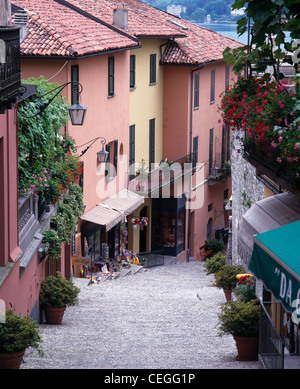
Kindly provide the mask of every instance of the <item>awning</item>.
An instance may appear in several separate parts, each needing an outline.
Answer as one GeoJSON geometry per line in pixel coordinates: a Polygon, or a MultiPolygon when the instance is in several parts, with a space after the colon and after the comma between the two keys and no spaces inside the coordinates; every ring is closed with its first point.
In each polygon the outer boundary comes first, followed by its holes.
{"type": "Polygon", "coordinates": [[[87,221],[93,223],[103,226],[108,231],[120,222],[125,220],[125,218],[142,204],[144,203],[144,197],[143,197],[125,189],[110,197],[106,200],[100,203],[94,208],[85,214],[81,216],[81,220],[87,221]]]}
{"type": "Polygon", "coordinates": [[[88,212],[80,217],[82,221],[83,220],[86,221],[103,226],[108,231],[112,228],[122,220],[122,214],[119,212],[114,210],[110,207],[103,204],[99,204],[101,205],[98,205],[88,212]]]}
{"type": "Polygon", "coordinates": [[[253,246],[253,236],[268,231],[272,230],[293,222],[300,220],[300,210],[297,197],[290,193],[287,192],[269,197],[255,203],[251,207],[243,216],[239,226],[238,239],[238,253],[246,265],[248,266],[251,258],[253,246]]]}
{"type": "Polygon", "coordinates": [[[258,278],[262,280],[266,288],[271,291],[275,298],[280,301],[288,311],[295,312],[300,303],[300,288],[300,220],[255,236],[252,256],[249,266],[250,271],[258,278]]]}
{"type": "Polygon", "coordinates": [[[126,217],[130,214],[141,205],[144,203],[144,197],[130,191],[126,189],[122,189],[121,191],[114,195],[110,197],[102,203],[99,204],[104,204],[111,207],[111,208],[120,212],[126,217]]]}

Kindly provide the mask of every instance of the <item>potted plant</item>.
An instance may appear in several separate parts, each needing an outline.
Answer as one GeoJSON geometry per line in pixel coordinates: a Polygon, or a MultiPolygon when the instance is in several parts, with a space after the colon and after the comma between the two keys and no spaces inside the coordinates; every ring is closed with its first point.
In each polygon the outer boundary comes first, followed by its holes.
{"type": "Polygon", "coordinates": [[[23,356],[27,348],[31,347],[37,350],[41,354],[43,354],[40,344],[42,340],[38,332],[38,324],[31,318],[27,316],[23,317],[19,315],[14,315],[14,309],[10,309],[6,311],[4,323],[0,323],[0,369],[18,369],[21,364],[23,356]]]}
{"type": "Polygon", "coordinates": [[[244,268],[240,265],[226,265],[222,267],[215,274],[215,281],[213,285],[224,290],[224,292],[227,302],[231,300],[231,297],[232,289],[236,286],[237,282],[237,277],[236,279],[237,274],[245,272],[244,268]]]}
{"type": "Polygon", "coordinates": [[[256,298],[255,292],[256,280],[251,274],[239,274],[238,276],[237,274],[238,282],[235,287],[233,291],[233,292],[236,296],[238,300],[242,301],[247,302],[256,298]]]}
{"type": "Polygon", "coordinates": [[[225,248],[225,244],[223,242],[216,239],[212,239],[205,241],[206,245],[206,250],[212,250],[216,253],[219,252],[223,252],[225,248]]]}
{"type": "Polygon", "coordinates": [[[217,252],[213,257],[207,259],[205,263],[204,264],[204,268],[206,269],[206,273],[207,275],[214,274],[222,267],[225,266],[226,259],[225,255],[221,252],[217,252]]]}
{"type": "Polygon", "coordinates": [[[80,289],[76,286],[69,280],[62,276],[60,272],[57,272],[57,276],[50,276],[41,282],[41,287],[39,297],[40,304],[44,310],[46,319],[46,323],[51,324],[61,324],[64,313],[67,306],[72,306],[78,304],[78,297],[80,289]]]}
{"type": "Polygon", "coordinates": [[[220,314],[218,315],[219,323],[219,335],[221,336],[225,334],[231,334],[235,340],[238,353],[237,360],[244,361],[257,360],[258,354],[258,340],[259,330],[260,308],[259,299],[252,299],[246,302],[238,300],[233,300],[222,306],[220,314]]]}

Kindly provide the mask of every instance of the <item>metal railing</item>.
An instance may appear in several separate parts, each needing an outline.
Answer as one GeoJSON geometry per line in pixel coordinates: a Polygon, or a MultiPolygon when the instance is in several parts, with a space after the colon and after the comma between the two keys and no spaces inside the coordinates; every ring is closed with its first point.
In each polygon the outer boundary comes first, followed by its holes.
{"type": "Polygon", "coordinates": [[[20,92],[21,81],[20,62],[20,48],[19,29],[14,27],[0,27],[0,108],[3,110],[10,108],[10,104],[15,101],[20,92]]]}
{"type": "Polygon", "coordinates": [[[152,170],[137,176],[130,180],[128,184],[128,189],[134,191],[147,194],[152,193],[162,188],[171,184],[175,181],[181,179],[185,176],[193,173],[194,166],[193,165],[193,155],[192,153],[171,162],[169,165],[158,164],[158,163],[152,165],[152,170]]]}
{"type": "Polygon", "coordinates": [[[149,268],[159,266],[163,266],[164,264],[164,252],[162,251],[154,251],[150,252],[146,252],[138,253],[137,255],[142,266],[146,268],[149,268]]]}
{"type": "Polygon", "coordinates": [[[284,369],[284,350],[286,346],[284,338],[279,334],[266,307],[266,304],[270,304],[269,309],[273,305],[278,303],[264,302],[261,305],[260,321],[259,344],[259,366],[264,369],[284,369]]]}

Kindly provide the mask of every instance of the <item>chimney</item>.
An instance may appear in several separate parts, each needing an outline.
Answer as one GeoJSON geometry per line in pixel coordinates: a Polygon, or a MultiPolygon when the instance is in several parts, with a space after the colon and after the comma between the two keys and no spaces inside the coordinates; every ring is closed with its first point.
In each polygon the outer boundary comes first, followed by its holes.
{"type": "Polygon", "coordinates": [[[11,26],[11,1],[9,0],[0,0],[0,26],[3,27],[7,26],[11,26]]]}
{"type": "Polygon", "coordinates": [[[126,9],[122,8],[118,8],[113,10],[113,25],[122,29],[126,31],[128,30],[128,12],[126,9]]]}
{"type": "Polygon", "coordinates": [[[18,10],[14,15],[14,21],[15,27],[19,27],[20,29],[20,43],[22,43],[25,39],[27,35],[27,23],[28,19],[27,12],[24,10],[18,10]]]}

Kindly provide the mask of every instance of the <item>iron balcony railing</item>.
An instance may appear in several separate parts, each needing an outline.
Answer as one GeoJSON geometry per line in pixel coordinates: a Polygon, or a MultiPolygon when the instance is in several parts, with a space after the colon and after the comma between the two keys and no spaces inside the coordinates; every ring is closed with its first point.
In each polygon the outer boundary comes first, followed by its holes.
{"type": "Polygon", "coordinates": [[[181,179],[185,176],[192,175],[194,170],[195,166],[193,159],[193,153],[192,153],[173,161],[169,164],[153,164],[152,171],[140,174],[129,181],[128,185],[128,189],[143,195],[153,193],[159,190],[164,187],[168,187],[177,180],[181,179]]]}
{"type": "Polygon", "coordinates": [[[2,114],[7,108],[11,108],[17,97],[19,95],[21,83],[20,60],[20,51],[19,28],[11,27],[0,27],[0,107],[2,114]]]}

